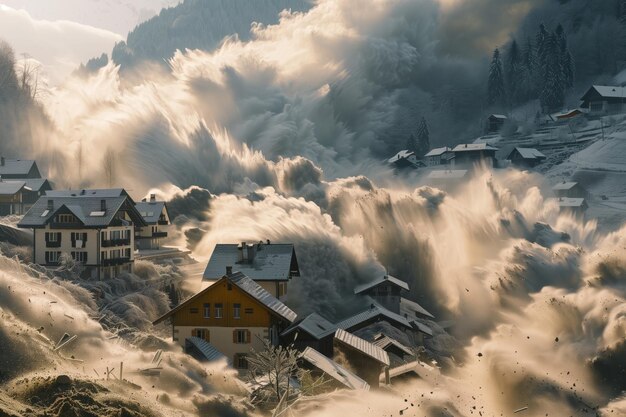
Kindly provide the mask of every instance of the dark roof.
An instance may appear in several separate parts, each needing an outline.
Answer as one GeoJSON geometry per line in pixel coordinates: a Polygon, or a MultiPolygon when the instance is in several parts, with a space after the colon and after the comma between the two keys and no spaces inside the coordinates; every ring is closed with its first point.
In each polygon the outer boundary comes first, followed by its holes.
{"type": "Polygon", "coordinates": [[[206,360],[210,362],[217,361],[224,359],[229,362],[228,357],[218,350],[215,346],[208,342],[203,339],[196,337],[190,337],[186,338],[186,342],[195,347],[198,351],[206,360]]]}
{"type": "Polygon", "coordinates": [[[386,335],[381,333],[375,337],[373,344],[377,346],[386,351],[390,346],[394,346],[403,352],[408,355],[414,355],[414,352],[408,347],[396,340],[386,335]]]}
{"type": "Polygon", "coordinates": [[[26,185],[25,181],[3,180],[0,183],[0,195],[7,196],[11,196],[16,194],[22,190],[26,185]]]}
{"type": "MultiPolygon", "coordinates": [[[[227,280],[255,299],[266,307],[269,311],[290,322],[293,322],[297,316],[292,310],[276,298],[251,279],[240,272],[236,272],[230,275],[224,275],[221,279],[227,280]]],[[[196,294],[153,322],[155,325],[163,321],[177,312],[189,303],[194,301],[213,288],[218,283],[215,283],[196,294]]]]}
{"type": "Polygon", "coordinates": [[[39,198],[18,224],[18,227],[29,228],[43,227],[59,212],[63,213],[66,212],[74,214],[85,227],[108,227],[114,219],[116,214],[122,209],[127,211],[133,222],[139,225],[146,225],[134,206],[134,202],[127,196],[109,197],[88,197],[84,196],[70,197],[56,197],[47,194],[39,198]],[[106,203],[106,211],[101,212],[101,202],[103,199],[106,203]],[[49,211],[48,206],[49,199],[53,201],[53,209],[49,211]]]}
{"type": "Polygon", "coordinates": [[[409,320],[377,304],[372,304],[368,309],[345,319],[335,324],[339,328],[344,329],[349,331],[358,326],[376,318],[381,318],[392,323],[394,323],[408,329],[413,329],[414,327],[409,320]]]}
{"type": "Polygon", "coordinates": [[[594,85],[589,88],[585,94],[581,99],[583,101],[587,101],[594,93],[603,98],[626,98],[626,88],[617,86],[606,86],[594,85]]]}
{"type": "Polygon", "coordinates": [[[544,159],[547,157],[542,153],[534,148],[527,148],[515,147],[511,152],[506,159],[511,160],[515,152],[519,153],[520,156],[524,159],[528,159],[532,160],[539,159],[544,159]]]}
{"type": "Polygon", "coordinates": [[[147,224],[156,224],[159,219],[161,214],[164,210],[167,211],[166,203],[163,201],[148,201],[146,202],[142,201],[135,204],[137,210],[143,217],[147,224]]]}
{"type": "Polygon", "coordinates": [[[4,165],[0,165],[0,175],[11,175],[13,176],[18,175],[27,176],[30,172],[35,164],[37,163],[33,160],[6,159],[5,157],[4,165]]]}
{"type": "Polygon", "coordinates": [[[26,183],[26,187],[33,191],[39,192],[43,189],[47,191],[51,190],[51,185],[47,179],[43,178],[26,178],[22,179],[14,179],[18,181],[23,181],[26,183]]]}
{"type": "Polygon", "coordinates": [[[239,263],[239,245],[235,244],[217,244],[213,252],[203,275],[203,280],[215,280],[224,275],[227,266],[232,266],[234,270],[240,271],[250,278],[256,281],[287,281],[292,276],[299,276],[299,270],[296,256],[293,244],[276,244],[254,243],[257,247],[256,254],[252,262],[244,261],[239,263]]]}
{"type": "Polygon", "coordinates": [[[407,317],[409,312],[413,313],[412,318],[415,318],[415,315],[418,314],[432,319],[436,318],[429,312],[419,304],[417,302],[401,297],[400,300],[400,312],[407,317]]]}
{"type": "Polygon", "coordinates": [[[483,151],[496,151],[499,149],[486,143],[472,143],[470,144],[460,144],[455,147],[451,152],[462,152],[483,151]]]}
{"type": "Polygon", "coordinates": [[[409,291],[409,286],[406,282],[387,274],[380,277],[368,283],[357,286],[354,291],[355,294],[359,294],[387,282],[398,287],[407,291],[409,291]]]}
{"type": "Polygon", "coordinates": [[[335,340],[354,349],[375,360],[385,365],[390,366],[390,360],[387,352],[382,348],[359,337],[340,328],[335,332],[335,340]]]}
{"type": "Polygon", "coordinates": [[[103,198],[121,197],[125,196],[129,197],[129,195],[124,189],[120,188],[113,188],[111,189],[89,189],[67,190],[51,190],[46,192],[46,196],[55,197],[67,197],[96,198],[94,197],[103,198]]]}
{"type": "Polygon", "coordinates": [[[369,390],[370,388],[369,384],[359,377],[332,360],[311,347],[307,347],[302,353],[300,357],[304,360],[350,389],[356,389],[369,390]]]}
{"type": "Polygon", "coordinates": [[[316,313],[312,313],[303,319],[295,323],[286,329],[281,335],[284,336],[296,331],[301,330],[309,334],[316,339],[319,340],[334,333],[337,328],[335,325],[323,317],[316,313]]]}

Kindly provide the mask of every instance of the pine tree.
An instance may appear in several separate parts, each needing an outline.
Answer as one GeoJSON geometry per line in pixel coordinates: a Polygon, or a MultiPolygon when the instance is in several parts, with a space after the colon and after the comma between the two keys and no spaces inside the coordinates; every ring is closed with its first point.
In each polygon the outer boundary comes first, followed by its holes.
{"type": "Polygon", "coordinates": [[[548,112],[561,109],[564,103],[564,98],[565,82],[563,78],[563,72],[561,67],[559,47],[556,33],[552,33],[546,38],[544,46],[545,59],[544,68],[544,81],[541,92],[540,97],[541,104],[544,112],[548,112]]]}
{"type": "Polygon", "coordinates": [[[569,88],[573,87],[574,78],[573,61],[571,54],[569,50],[567,41],[567,37],[561,24],[559,24],[555,30],[556,38],[558,45],[558,50],[564,85],[565,88],[569,88]]]}
{"type": "Polygon", "coordinates": [[[535,81],[536,91],[541,95],[544,89],[546,78],[547,69],[546,65],[548,54],[546,49],[549,35],[544,24],[540,24],[538,32],[536,36],[536,62],[535,81]]]}
{"type": "Polygon", "coordinates": [[[502,62],[501,62],[499,49],[495,48],[493,55],[493,58],[490,66],[488,82],[487,101],[487,105],[504,105],[506,101],[506,93],[505,89],[502,62]]]}
{"type": "Polygon", "coordinates": [[[429,152],[430,148],[429,131],[426,120],[423,116],[418,127],[417,140],[417,153],[418,157],[422,157],[424,155],[429,152]]]}
{"type": "Polygon", "coordinates": [[[536,78],[537,65],[534,47],[530,38],[528,38],[522,52],[522,78],[520,83],[520,87],[523,100],[526,100],[537,97],[536,78]]]}
{"type": "Polygon", "coordinates": [[[417,155],[418,149],[418,142],[414,134],[412,132],[411,134],[407,141],[406,148],[408,150],[416,153],[417,155]]]}
{"type": "Polygon", "coordinates": [[[520,103],[522,94],[521,93],[522,69],[521,54],[516,40],[514,38],[508,50],[506,62],[506,79],[505,79],[507,86],[508,96],[512,104],[520,103]]]}

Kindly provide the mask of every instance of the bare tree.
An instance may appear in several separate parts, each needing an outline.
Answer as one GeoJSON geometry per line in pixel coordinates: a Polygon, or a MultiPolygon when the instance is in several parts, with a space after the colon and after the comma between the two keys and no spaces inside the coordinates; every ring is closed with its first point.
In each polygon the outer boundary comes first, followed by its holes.
{"type": "Polygon", "coordinates": [[[279,404],[285,402],[284,395],[288,402],[290,396],[289,389],[289,380],[291,376],[295,374],[298,368],[297,363],[299,356],[299,352],[291,347],[273,346],[269,340],[263,339],[264,348],[260,351],[253,350],[247,358],[249,369],[248,377],[249,381],[262,387],[256,393],[257,397],[256,402],[266,404],[279,404]]]}
{"type": "Polygon", "coordinates": [[[17,67],[17,72],[19,87],[26,95],[32,99],[36,99],[40,93],[39,84],[39,73],[41,68],[40,64],[33,62],[27,54],[23,54],[22,59],[17,67]]]}

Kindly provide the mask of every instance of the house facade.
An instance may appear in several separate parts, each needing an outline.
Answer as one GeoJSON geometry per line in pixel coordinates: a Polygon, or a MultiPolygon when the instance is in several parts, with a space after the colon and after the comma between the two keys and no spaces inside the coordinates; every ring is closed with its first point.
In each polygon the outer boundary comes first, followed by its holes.
{"type": "Polygon", "coordinates": [[[446,165],[450,164],[454,156],[451,148],[447,147],[443,147],[430,150],[424,157],[425,162],[427,166],[433,166],[446,165]]]}
{"type": "Polygon", "coordinates": [[[187,345],[187,338],[199,338],[208,343],[228,358],[236,369],[247,369],[246,357],[252,349],[262,351],[264,347],[263,340],[270,340],[273,345],[278,345],[280,332],[287,328],[296,318],[296,314],[290,309],[247,276],[240,272],[233,272],[230,268],[226,274],[214,284],[206,288],[155,321],[155,325],[170,319],[173,340],[183,347],[187,345]]]}
{"type": "Polygon", "coordinates": [[[160,249],[162,240],[168,237],[168,230],[170,223],[170,218],[165,201],[157,201],[155,195],[151,194],[149,200],[144,200],[136,204],[136,208],[143,218],[147,226],[145,227],[137,227],[135,230],[135,238],[138,249],[145,250],[153,250],[160,249]]]}
{"type": "Polygon", "coordinates": [[[232,266],[234,270],[240,271],[258,284],[276,298],[280,298],[287,294],[289,281],[294,277],[299,277],[300,273],[294,245],[290,244],[273,243],[269,241],[254,243],[241,242],[241,244],[217,244],[203,274],[202,287],[207,287],[218,281],[223,275],[226,266],[232,266]]]}
{"type": "Polygon", "coordinates": [[[563,198],[587,198],[587,191],[582,185],[577,182],[569,181],[564,181],[555,185],[554,185],[552,189],[556,197],[563,198]]]}
{"type": "Polygon", "coordinates": [[[68,256],[85,267],[84,274],[92,278],[107,279],[124,272],[132,272],[134,263],[134,225],[144,226],[143,219],[136,210],[134,202],[122,189],[119,193],[112,190],[82,190],[53,192],[39,198],[17,225],[21,228],[30,228],[34,230],[33,258],[35,263],[48,267],[59,267],[64,256],[68,256]]]}
{"type": "Polygon", "coordinates": [[[614,86],[607,86],[593,85],[586,92],[581,99],[582,103],[581,108],[585,109],[592,115],[597,115],[621,113],[626,110],[626,87],[614,86]]]}
{"type": "Polygon", "coordinates": [[[471,144],[461,144],[456,146],[451,152],[454,154],[453,167],[464,167],[471,168],[478,164],[484,164],[488,167],[494,167],[497,165],[496,158],[496,153],[498,149],[486,143],[475,143],[471,144]]]}
{"type": "Polygon", "coordinates": [[[506,159],[510,161],[515,166],[523,168],[533,167],[544,161],[546,158],[546,156],[535,148],[527,148],[515,147],[511,152],[506,159]]]}

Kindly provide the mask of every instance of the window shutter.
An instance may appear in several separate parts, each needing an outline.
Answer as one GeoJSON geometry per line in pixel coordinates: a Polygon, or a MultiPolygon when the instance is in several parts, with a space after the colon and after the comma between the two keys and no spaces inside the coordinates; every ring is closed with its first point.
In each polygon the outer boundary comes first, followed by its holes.
{"type": "Polygon", "coordinates": [[[233,330],[233,343],[237,343],[237,330],[233,330]]]}
{"type": "Polygon", "coordinates": [[[251,343],[251,332],[248,330],[244,331],[246,332],[246,343],[251,343]]]}
{"type": "Polygon", "coordinates": [[[205,341],[210,342],[210,332],[207,328],[207,330],[205,330],[205,341]]]}
{"type": "Polygon", "coordinates": [[[87,238],[88,234],[87,233],[83,233],[83,244],[87,242],[87,238]]]}

